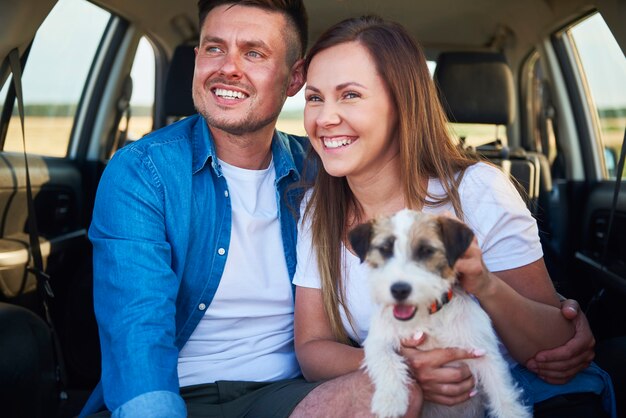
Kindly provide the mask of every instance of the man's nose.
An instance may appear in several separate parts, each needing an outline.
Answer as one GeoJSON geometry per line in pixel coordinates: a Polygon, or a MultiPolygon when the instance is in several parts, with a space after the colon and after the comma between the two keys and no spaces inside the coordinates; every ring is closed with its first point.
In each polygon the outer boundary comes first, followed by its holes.
{"type": "Polygon", "coordinates": [[[241,78],[242,74],[240,58],[236,54],[228,53],[224,55],[224,56],[219,70],[220,74],[229,78],[241,78]]]}

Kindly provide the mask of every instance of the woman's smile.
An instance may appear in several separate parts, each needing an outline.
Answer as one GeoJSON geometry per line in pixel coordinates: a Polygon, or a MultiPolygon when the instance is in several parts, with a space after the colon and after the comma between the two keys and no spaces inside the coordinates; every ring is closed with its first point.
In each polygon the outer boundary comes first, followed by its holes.
{"type": "Polygon", "coordinates": [[[332,150],[342,148],[349,146],[359,138],[356,136],[350,136],[340,135],[338,136],[324,136],[320,137],[320,138],[324,145],[324,149],[330,149],[332,150]]]}

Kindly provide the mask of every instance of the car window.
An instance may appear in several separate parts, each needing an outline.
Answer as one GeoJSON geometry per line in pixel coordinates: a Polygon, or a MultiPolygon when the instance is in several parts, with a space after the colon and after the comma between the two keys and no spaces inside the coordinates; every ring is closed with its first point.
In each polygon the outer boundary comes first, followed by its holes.
{"type": "MultiPolygon", "coordinates": [[[[59,0],[38,31],[33,42],[23,73],[23,90],[27,152],[46,156],[65,157],[67,153],[75,116],[88,73],[101,38],[110,17],[109,13],[86,1],[78,0],[59,0]]],[[[20,123],[17,114],[17,106],[14,107],[3,148],[4,151],[23,151],[20,123]]],[[[0,91],[0,99],[4,99],[10,77],[0,91]]]]}
{"type": "Polygon", "coordinates": [[[579,69],[585,80],[588,93],[589,108],[595,110],[599,127],[601,145],[604,150],[606,170],[608,178],[616,178],[616,165],[619,155],[626,125],[626,58],[617,43],[601,14],[597,13],[571,27],[567,32],[577,52],[579,69]]]}
{"type": "Polygon", "coordinates": [[[278,130],[292,134],[304,136],[307,135],[304,128],[303,115],[305,100],[304,92],[305,88],[304,86],[294,97],[288,97],[279,116],[276,127],[278,130]]]}
{"type": "Polygon", "coordinates": [[[461,139],[466,146],[476,147],[499,140],[503,144],[507,144],[506,126],[502,126],[485,124],[453,123],[449,123],[449,128],[452,133],[454,138],[461,139]]]}

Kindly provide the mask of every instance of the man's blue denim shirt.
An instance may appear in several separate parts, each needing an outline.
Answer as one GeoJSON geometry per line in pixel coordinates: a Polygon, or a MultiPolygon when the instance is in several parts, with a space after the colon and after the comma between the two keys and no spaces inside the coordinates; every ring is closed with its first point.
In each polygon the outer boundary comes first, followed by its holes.
{"type": "MultiPolygon", "coordinates": [[[[184,402],[180,396],[177,369],[178,354],[203,316],[218,287],[228,253],[231,230],[231,209],[226,181],[219,166],[212,137],[204,119],[197,114],[156,132],[118,151],[109,163],[100,181],[89,235],[94,247],[94,306],[99,325],[102,351],[102,379],[80,415],[84,416],[102,409],[105,401],[113,416],[182,417],[186,415],[184,402]]],[[[296,268],[296,223],[293,215],[298,209],[298,191],[288,186],[299,180],[308,140],[277,132],[273,136],[272,151],[276,174],[275,183],[286,263],[291,280],[296,268]]]]}

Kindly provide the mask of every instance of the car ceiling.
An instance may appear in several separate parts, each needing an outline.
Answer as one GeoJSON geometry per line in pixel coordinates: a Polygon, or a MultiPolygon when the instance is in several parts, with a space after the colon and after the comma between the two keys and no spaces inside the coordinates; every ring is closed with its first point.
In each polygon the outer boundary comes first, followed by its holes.
{"type": "MultiPolygon", "coordinates": [[[[481,49],[500,49],[505,51],[513,67],[521,60],[542,37],[569,23],[575,18],[598,8],[612,29],[623,49],[626,50],[626,26],[620,18],[626,17],[626,1],[619,0],[472,0],[305,0],[309,15],[310,26],[309,35],[310,40],[316,39],[323,30],[344,18],[371,13],[399,22],[409,29],[422,44],[432,59],[440,50],[481,49]]],[[[151,37],[169,54],[177,44],[197,39],[197,17],[196,0],[92,0],[97,4],[126,18],[151,37]]],[[[18,2],[1,2],[0,25],[3,35],[0,39],[0,59],[4,59],[9,50],[19,45],[22,51],[32,38],[39,23],[54,4],[55,0],[22,0],[18,2]]]]}
{"type": "MultiPolygon", "coordinates": [[[[587,0],[436,0],[305,0],[309,16],[310,25],[309,38],[313,41],[329,26],[347,17],[373,13],[401,23],[411,31],[427,50],[456,49],[478,49],[504,46],[524,53],[544,35],[558,26],[566,24],[572,18],[594,9],[595,5],[587,0]]],[[[193,31],[192,36],[196,35],[197,16],[195,0],[182,0],[175,2],[168,0],[133,1],[121,0],[94,0],[97,4],[123,15],[135,22],[145,31],[160,39],[167,47],[179,43],[193,31]],[[149,8],[144,5],[150,3],[149,8]]]]}

